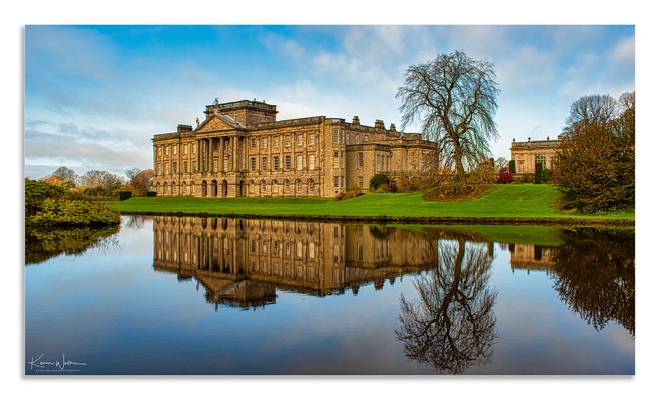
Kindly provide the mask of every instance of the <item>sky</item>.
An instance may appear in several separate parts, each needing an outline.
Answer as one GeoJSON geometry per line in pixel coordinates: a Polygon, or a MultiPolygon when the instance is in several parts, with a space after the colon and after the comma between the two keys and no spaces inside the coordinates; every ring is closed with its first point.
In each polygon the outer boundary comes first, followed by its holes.
{"type": "MultiPolygon", "coordinates": [[[[635,88],[635,26],[276,26],[27,26],[25,32],[25,87],[24,132],[25,176],[39,178],[64,165],[81,174],[91,169],[104,169],[120,175],[130,168],[151,168],[153,134],[176,131],[176,124],[194,125],[196,117],[203,121],[203,108],[217,98],[222,102],[256,98],[278,106],[278,119],[323,115],[351,120],[357,114],[363,124],[372,125],[377,118],[401,127],[397,88],[402,85],[407,66],[429,61],[441,54],[461,49],[474,58],[493,62],[500,91],[495,119],[500,138],[491,142],[492,156],[509,158],[511,140],[554,138],[560,133],[572,102],[584,95],[606,93],[616,97],[635,88]]],[[[408,126],[406,132],[417,132],[420,126],[408,126]]]]}

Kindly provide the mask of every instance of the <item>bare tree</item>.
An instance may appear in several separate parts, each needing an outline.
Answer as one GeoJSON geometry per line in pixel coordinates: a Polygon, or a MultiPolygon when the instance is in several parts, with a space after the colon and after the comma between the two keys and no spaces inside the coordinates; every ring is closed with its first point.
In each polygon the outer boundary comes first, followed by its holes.
{"type": "Polygon", "coordinates": [[[488,362],[492,352],[491,348],[495,338],[495,318],[493,312],[496,294],[487,286],[492,259],[488,253],[488,247],[481,244],[467,244],[463,237],[456,241],[441,242],[439,265],[431,274],[418,278],[414,284],[419,296],[419,304],[410,302],[401,296],[400,328],[396,332],[398,339],[404,342],[406,354],[410,359],[430,363],[440,372],[460,373],[470,366],[488,362]]]}
{"type": "Polygon", "coordinates": [[[608,94],[602,95],[592,95],[584,96],[572,103],[568,117],[566,121],[567,127],[565,130],[579,123],[591,125],[597,123],[601,124],[612,120],[616,115],[618,106],[617,101],[608,94]]]}
{"type": "Polygon", "coordinates": [[[499,93],[493,65],[486,61],[473,59],[461,51],[455,51],[449,54],[443,54],[429,62],[408,67],[404,86],[399,88],[396,97],[402,101],[401,107],[403,128],[417,122],[421,122],[423,137],[438,142],[438,156],[445,167],[455,169],[457,179],[462,178],[466,170],[486,160],[490,156],[489,141],[498,137],[494,116],[497,109],[497,97],[499,93]]]}
{"type": "Polygon", "coordinates": [[[65,166],[61,166],[54,171],[54,172],[50,175],[59,178],[61,182],[69,181],[75,185],[78,181],[79,177],[76,172],[69,168],[65,166]]]}
{"type": "Polygon", "coordinates": [[[114,190],[120,187],[123,183],[122,178],[107,171],[99,170],[90,170],[83,175],[82,180],[83,185],[89,187],[100,187],[104,189],[110,190],[114,190]]]}

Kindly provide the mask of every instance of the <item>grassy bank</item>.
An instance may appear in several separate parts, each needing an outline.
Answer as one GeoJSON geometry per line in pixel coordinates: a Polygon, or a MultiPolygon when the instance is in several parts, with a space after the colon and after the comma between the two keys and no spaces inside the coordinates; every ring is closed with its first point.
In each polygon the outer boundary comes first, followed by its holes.
{"type": "Polygon", "coordinates": [[[202,214],[248,216],[292,217],[297,216],[309,218],[323,217],[334,220],[348,217],[365,218],[373,220],[386,218],[392,221],[431,222],[501,223],[510,222],[542,223],[547,222],[570,223],[574,222],[585,223],[607,222],[617,224],[632,224],[634,220],[634,212],[617,212],[595,215],[562,213],[557,208],[559,194],[552,185],[515,184],[511,185],[494,185],[493,189],[478,199],[458,201],[434,202],[425,201],[420,193],[372,193],[355,198],[339,201],[332,199],[306,198],[228,198],[224,199],[174,198],[134,198],[124,201],[111,203],[119,212],[154,214],[168,213],[179,214],[202,214]]]}

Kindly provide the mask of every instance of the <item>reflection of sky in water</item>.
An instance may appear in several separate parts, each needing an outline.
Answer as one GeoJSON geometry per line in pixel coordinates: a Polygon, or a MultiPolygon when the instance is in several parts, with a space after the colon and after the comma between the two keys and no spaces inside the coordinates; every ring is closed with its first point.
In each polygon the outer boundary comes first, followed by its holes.
{"type": "MultiPolygon", "coordinates": [[[[318,297],[278,290],[276,302],[263,308],[245,310],[206,303],[203,288],[195,279],[178,281],[175,274],[153,271],[152,220],[146,220],[141,228],[122,228],[117,248],[90,250],[82,256],[58,256],[43,263],[26,267],[26,358],[43,353],[50,358],[58,358],[63,352],[70,359],[86,362],[83,373],[373,373],[435,373],[431,366],[408,360],[393,331],[399,327],[400,297],[415,298],[414,275],[398,278],[393,286],[387,280],[382,290],[375,290],[373,283],[361,288],[355,297],[349,288],[344,295],[318,297]]],[[[496,338],[490,363],[468,369],[467,373],[506,374],[547,373],[634,373],[634,338],[613,320],[600,333],[573,312],[557,297],[551,278],[543,271],[511,270],[508,251],[495,246],[495,257],[490,272],[490,286],[498,292],[495,300],[496,338]]]]}

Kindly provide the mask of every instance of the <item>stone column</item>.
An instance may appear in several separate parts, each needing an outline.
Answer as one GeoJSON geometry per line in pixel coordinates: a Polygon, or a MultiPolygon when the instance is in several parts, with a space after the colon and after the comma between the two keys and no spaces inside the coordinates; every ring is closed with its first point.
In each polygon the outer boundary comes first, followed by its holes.
{"type": "Polygon", "coordinates": [[[219,155],[219,170],[223,173],[225,172],[224,167],[224,163],[225,143],[225,137],[220,137],[220,143],[219,150],[220,154],[219,155]]]}
{"type": "Polygon", "coordinates": [[[232,139],[232,168],[231,168],[233,172],[237,171],[238,164],[236,159],[238,155],[237,136],[233,136],[232,139]]]}

